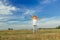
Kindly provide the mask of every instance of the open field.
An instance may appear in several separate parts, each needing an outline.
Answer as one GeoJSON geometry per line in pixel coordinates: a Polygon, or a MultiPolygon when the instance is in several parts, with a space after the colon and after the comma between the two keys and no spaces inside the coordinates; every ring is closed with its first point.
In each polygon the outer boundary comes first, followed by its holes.
{"type": "Polygon", "coordinates": [[[33,34],[32,30],[0,30],[0,40],[60,40],[60,29],[40,29],[39,28],[38,33],[35,33],[33,34]]]}

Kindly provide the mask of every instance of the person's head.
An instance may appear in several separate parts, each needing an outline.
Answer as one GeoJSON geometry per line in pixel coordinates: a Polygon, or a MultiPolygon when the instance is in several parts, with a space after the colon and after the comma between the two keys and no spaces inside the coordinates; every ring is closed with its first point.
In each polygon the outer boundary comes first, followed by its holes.
{"type": "Polygon", "coordinates": [[[32,16],[33,21],[34,20],[37,20],[39,18],[36,16],[32,16]]]}

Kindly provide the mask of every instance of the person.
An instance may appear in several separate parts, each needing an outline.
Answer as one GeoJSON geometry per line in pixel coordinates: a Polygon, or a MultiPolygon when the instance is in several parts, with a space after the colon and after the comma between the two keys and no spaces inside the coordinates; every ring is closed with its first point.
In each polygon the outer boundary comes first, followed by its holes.
{"type": "Polygon", "coordinates": [[[36,16],[32,16],[33,24],[33,33],[38,32],[37,23],[38,17],[36,16]]]}

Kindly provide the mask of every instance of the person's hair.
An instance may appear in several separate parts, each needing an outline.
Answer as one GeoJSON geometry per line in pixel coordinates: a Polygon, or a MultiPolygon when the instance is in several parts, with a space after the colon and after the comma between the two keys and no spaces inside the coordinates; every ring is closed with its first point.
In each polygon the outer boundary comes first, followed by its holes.
{"type": "Polygon", "coordinates": [[[38,17],[37,16],[32,16],[32,19],[34,18],[34,19],[38,19],[38,17]],[[34,17],[35,17],[35,18],[34,17]]]}

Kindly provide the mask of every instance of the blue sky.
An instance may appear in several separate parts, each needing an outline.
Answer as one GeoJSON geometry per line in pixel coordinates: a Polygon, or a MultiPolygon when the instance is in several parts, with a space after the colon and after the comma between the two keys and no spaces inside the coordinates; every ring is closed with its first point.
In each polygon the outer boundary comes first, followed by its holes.
{"type": "Polygon", "coordinates": [[[34,15],[38,16],[39,20],[38,21],[38,28],[53,28],[59,25],[60,25],[60,0],[0,0],[0,29],[6,29],[10,28],[19,29],[29,29],[33,28],[32,23],[32,19],[30,18],[34,15]]]}

